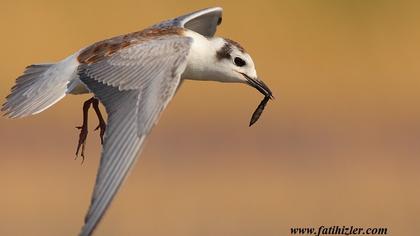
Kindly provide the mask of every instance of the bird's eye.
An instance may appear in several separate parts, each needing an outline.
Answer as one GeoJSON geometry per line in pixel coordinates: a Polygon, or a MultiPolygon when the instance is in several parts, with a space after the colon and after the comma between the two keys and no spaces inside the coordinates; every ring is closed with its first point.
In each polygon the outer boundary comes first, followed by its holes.
{"type": "Polygon", "coordinates": [[[246,64],[246,62],[242,59],[238,57],[235,57],[234,60],[235,65],[239,67],[245,66],[246,64]]]}

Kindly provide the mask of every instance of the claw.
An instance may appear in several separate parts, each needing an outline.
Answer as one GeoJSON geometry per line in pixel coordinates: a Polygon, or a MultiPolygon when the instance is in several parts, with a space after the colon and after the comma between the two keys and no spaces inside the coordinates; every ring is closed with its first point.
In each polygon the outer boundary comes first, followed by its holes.
{"type": "Polygon", "coordinates": [[[87,129],[87,127],[80,126],[76,127],[76,128],[81,130],[79,135],[79,139],[77,148],[75,156],[76,155],[75,159],[77,159],[79,153],[81,147],[81,152],[80,154],[82,158],[82,164],[84,160],[84,154],[85,146],[88,132],[87,129]]]}
{"type": "Polygon", "coordinates": [[[100,129],[100,135],[101,143],[103,146],[103,138],[106,128],[106,124],[101,122],[94,130],[94,131],[98,131],[96,130],[100,129]]]}

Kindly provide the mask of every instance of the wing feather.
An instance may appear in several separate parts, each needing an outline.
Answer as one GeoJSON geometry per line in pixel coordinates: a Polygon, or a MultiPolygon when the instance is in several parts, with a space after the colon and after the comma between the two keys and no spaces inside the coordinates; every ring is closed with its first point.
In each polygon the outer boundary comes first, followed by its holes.
{"type": "Polygon", "coordinates": [[[95,94],[105,106],[108,114],[108,124],[105,136],[99,169],[91,202],[91,205],[85,218],[85,224],[80,235],[90,235],[103,215],[124,179],[135,160],[138,153],[144,141],[145,135],[137,136],[137,109],[139,94],[138,90],[120,91],[119,89],[103,84],[85,76],[85,74],[80,73],[81,79],[95,94]]]}
{"type": "Polygon", "coordinates": [[[184,60],[178,61],[179,58],[186,58],[189,51],[189,45],[192,39],[191,38],[178,35],[172,35],[170,36],[162,36],[156,39],[151,40],[122,49],[111,56],[90,65],[86,68],[85,73],[96,80],[115,87],[118,87],[122,90],[133,89],[137,89],[149,81],[162,77],[168,76],[168,72],[172,71],[174,67],[179,67],[184,60]],[[139,80],[140,76],[143,79],[139,80]]]}
{"type": "Polygon", "coordinates": [[[152,26],[154,28],[177,27],[181,27],[192,30],[203,35],[207,37],[211,37],[215,34],[217,27],[221,23],[222,19],[222,15],[223,9],[220,7],[211,7],[213,8],[208,8],[197,11],[181,16],[168,20],[159,23],[152,26]]]}
{"type": "Polygon", "coordinates": [[[80,235],[85,236],[91,234],[100,220],[115,195],[141,150],[145,139],[153,126],[157,121],[161,113],[173,96],[180,82],[180,77],[187,64],[186,59],[191,42],[190,38],[175,36],[159,39],[162,45],[151,42],[144,42],[148,45],[135,45],[130,48],[124,48],[109,57],[94,63],[79,66],[79,77],[103,104],[108,114],[108,125],[104,137],[104,143],[100,163],[90,207],[85,218],[85,222],[80,235]]]}

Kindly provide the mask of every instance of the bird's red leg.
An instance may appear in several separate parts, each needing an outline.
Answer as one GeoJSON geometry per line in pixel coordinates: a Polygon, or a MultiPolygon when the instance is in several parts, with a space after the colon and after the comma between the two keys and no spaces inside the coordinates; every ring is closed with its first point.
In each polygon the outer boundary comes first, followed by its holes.
{"type": "Polygon", "coordinates": [[[98,99],[94,99],[92,103],[94,109],[99,121],[99,123],[97,127],[94,129],[96,130],[100,129],[100,134],[101,144],[103,144],[103,136],[106,128],[106,124],[104,120],[100,110],[99,107],[99,101],[98,99]]]}
{"type": "Polygon", "coordinates": [[[87,136],[88,132],[88,111],[90,107],[94,100],[97,100],[94,98],[92,98],[84,102],[83,107],[83,122],[82,126],[80,126],[76,127],[76,128],[81,130],[79,135],[79,139],[77,148],[76,153],[76,159],[78,156],[78,154],[81,146],[81,150],[82,164],[84,160],[84,152],[86,141],[87,136]]]}

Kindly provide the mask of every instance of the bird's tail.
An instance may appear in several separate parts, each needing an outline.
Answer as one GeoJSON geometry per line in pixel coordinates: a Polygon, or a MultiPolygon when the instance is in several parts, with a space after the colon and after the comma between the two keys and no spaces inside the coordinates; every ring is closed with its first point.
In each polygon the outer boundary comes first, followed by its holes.
{"type": "Polygon", "coordinates": [[[30,115],[36,114],[48,108],[57,102],[65,96],[67,91],[67,84],[75,72],[75,68],[72,68],[70,61],[73,58],[67,58],[64,60],[55,64],[36,64],[28,66],[22,75],[16,79],[16,83],[12,88],[10,94],[6,97],[6,101],[3,105],[1,111],[3,111],[4,115],[12,118],[23,117],[30,115]]]}

